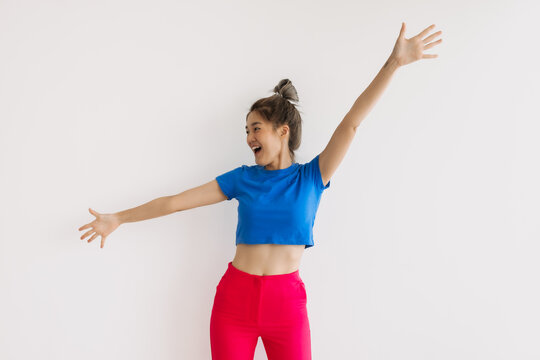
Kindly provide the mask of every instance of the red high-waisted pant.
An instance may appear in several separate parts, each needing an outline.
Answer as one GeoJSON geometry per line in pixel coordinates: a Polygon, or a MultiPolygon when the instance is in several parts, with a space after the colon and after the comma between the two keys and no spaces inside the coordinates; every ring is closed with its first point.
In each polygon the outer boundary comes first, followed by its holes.
{"type": "Polygon", "coordinates": [[[239,270],[233,266],[231,260],[226,271],[216,288],[210,323],[210,331],[212,360],[253,360],[256,346],[260,335],[269,360],[311,360],[311,344],[309,323],[306,305],[307,301],[305,286],[299,275],[299,269],[292,273],[273,275],[255,275],[239,270]]]}

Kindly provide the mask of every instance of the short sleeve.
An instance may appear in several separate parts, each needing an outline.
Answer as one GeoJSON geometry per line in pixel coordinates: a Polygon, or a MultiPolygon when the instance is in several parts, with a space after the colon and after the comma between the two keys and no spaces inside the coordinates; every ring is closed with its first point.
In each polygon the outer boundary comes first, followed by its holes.
{"type": "Polygon", "coordinates": [[[217,181],[223,193],[227,196],[227,200],[231,200],[237,196],[237,183],[241,172],[243,167],[241,166],[222,174],[216,177],[216,181],[217,181]]]}
{"type": "Polygon", "coordinates": [[[321,172],[320,173],[319,157],[320,153],[317,156],[308,163],[307,164],[307,173],[314,182],[318,189],[322,191],[330,187],[331,180],[330,179],[326,185],[326,187],[323,183],[321,172]]]}

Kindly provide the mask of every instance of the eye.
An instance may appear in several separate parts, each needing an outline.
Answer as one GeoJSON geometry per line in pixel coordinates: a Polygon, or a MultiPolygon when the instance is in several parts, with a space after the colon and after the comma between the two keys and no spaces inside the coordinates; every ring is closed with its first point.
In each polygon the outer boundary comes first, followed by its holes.
{"type": "MultiPolygon", "coordinates": [[[[256,126],[255,130],[261,129],[257,127],[256,126]]],[[[246,131],[246,134],[250,133],[248,132],[250,131],[246,131]]]]}

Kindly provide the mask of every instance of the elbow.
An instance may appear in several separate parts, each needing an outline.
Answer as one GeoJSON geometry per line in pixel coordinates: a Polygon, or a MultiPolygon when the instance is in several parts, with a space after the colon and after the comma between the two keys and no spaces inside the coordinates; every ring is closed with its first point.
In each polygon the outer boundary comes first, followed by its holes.
{"type": "Polygon", "coordinates": [[[178,197],[178,195],[172,195],[170,196],[164,197],[164,209],[165,207],[167,213],[170,214],[180,211],[181,211],[180,206],[179,208],[180,203],[178,197]]]}

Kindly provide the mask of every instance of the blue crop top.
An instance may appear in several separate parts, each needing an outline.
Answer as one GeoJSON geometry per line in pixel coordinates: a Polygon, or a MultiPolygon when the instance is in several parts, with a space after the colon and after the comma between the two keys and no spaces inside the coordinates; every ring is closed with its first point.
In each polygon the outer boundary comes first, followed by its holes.
{"type": "Polygon", "coordinates": [[[250,166],[244,165],[215,177],[227,200],[238,199],[238,222],[236,232],[236,244],[242,243],[249,244],[278,244],[299,245],[304,244],[306,248],[313,246],[313,227],[321,196],[324,190],[330,187],[330,180],[324,186],[319,167],[319,154],[313,160],[304,164],[294,163],[287,168],[275,170],[267,170],[261,165],[250,166]]]}

